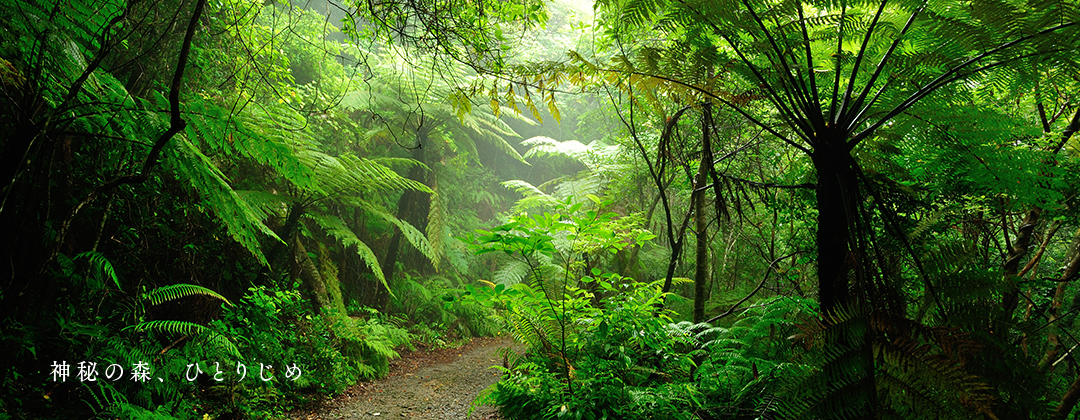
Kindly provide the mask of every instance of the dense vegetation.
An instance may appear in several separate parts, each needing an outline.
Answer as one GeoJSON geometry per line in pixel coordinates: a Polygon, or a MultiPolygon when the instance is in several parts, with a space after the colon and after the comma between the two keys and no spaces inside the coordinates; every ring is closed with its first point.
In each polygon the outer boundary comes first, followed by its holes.
{"type": "Polygon", "coordinates": [[[503,379],[479,398],[514,419],[813,419],[915,418],[1069,419],[1080,399],[1080,290],[1073,285],[1080,271],[1080,2],[1059,1],[598,0],[593,4],[424,0],[405,2],[243,2],[231,0],[33,0],[0,3],[0,355],[0,418],[278,418],[292,408],[331,397],[360,380],[382,377],[403,348],[452,346],[471,337],[509,333],[529,349],[523,357],[507,352],[503,379]]]}

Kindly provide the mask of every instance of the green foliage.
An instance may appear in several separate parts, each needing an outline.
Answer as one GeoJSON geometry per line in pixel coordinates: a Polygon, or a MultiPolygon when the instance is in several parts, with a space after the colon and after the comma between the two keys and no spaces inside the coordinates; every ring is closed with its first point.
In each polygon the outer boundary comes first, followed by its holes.
{"type": "Polygon", "coordinates": [[[658,309],[664,298],[659,282],[641,283],[593,268],[579,278],[575,273],[576,286],[567,277],[583,268],[566,254],[614,252],[632,242],[638,243],[650,240],[651,234],[631,228],[616,228],[622,221],[611,215],[583,209],[581,205],[568,205],[559,212],[533,216],[521,215],[489,232],[480,232],[475,248],[478,253],[497,252],[521,256],[529,267],[529,282],[487,287],[465,286],[471,298],[503,308],[508,327],[516,338],[530,346],[527,361],[508,370],[506,379],[493,387],[480,401],[499,405],[510,418],[551,418],[568,415],[583,418],[689,418],[700,394],[690,380],[696,364],[682,335],[671,333],[669,313],[658,309]],[[549,278],[537,263],[540,255],[563,264],[563,269],[555,272],[564,278],[549,278]]]}
{"type": "Polygon", "coordinates": [[[465,289],[454,287],[451,280],[438,276],[426,279],[415,278],[406,273],[401,273],[400,279],[395,280],[395,293],[391,300],[391,313],[400,314],[404,322],[411,324],[410,331],[418,341],[437,348],[447,346],[471,337],[493,336],[503,331],[492,309],[479,304],[471,299],[462,299],[465,289]]]}
{"type": "Polygon", "coordinates": [[[151,305],[160,305],[166,302],[183,298],[188,296],[201,295],[212,297],[220,300],[230,306],[234,305],[230,301],[216,292],[202,286],[190,284],[181,283],[172,285],[159,287],[147,293],[144,297],[151,305]]]}
{"type": "Polygon", "coordinates": [[[387,375],[387,359],[398,356],[394,348],[408,342],[409,336],[404,330],[377,320],[357,320],[338,314],[331,309],[316,316],[309,313],[297,292],[276,290],[252,287],[239,304],[226,309],[223,319],[213,322],[212,327],[237,338],[238,346],[244,358],[230,361],[250,361],[278,366],[290,366],[295,364],[302,369],[302,375],[294,381],[278,378],[259,387],[237,386],[217,386],[213,394],[227,403],[225,409],[249,414],[258,412],[275,411],[302,403],[305,394],[317,398],[338,393],[361,378],[375,378],[387,375]]]}
{"type": "MultiPolygon", "coordinates": [[[[214,330],[199,324],[187,321],[171,320],[152,320],[141,322],[134,326],[134,331],[149,331],[196,338],[191,341],[200,344],[205,343],[223,350],[227,354],[234,357],[240,357],[240,351],[229,338],[214,330]]],[[[158,287],[148,293],[142,298],[152,306],[162,305],[167,302],[177,300],[185,297],[198,295],[207,296],[218,299],[232,307],[231,302],[216,292],[198,285],[180,283],[173,285],[158,287]]]]}

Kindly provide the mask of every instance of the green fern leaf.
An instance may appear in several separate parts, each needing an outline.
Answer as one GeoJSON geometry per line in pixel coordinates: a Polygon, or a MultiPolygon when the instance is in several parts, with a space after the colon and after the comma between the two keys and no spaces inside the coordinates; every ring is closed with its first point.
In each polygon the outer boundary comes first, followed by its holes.
{"type": "Polygon", "coordinates": [[[262,265],[268,264],[261,248],[257,232],[281,242],[277,234],[262,222],[263,216],[249,206],[226,181],[225,177],[208,158],[183,136],[179,136],[170,143],[172,146],[169,160],[176,172],[200,193],[204,201],[225,224],[231,236],[251,252],[262,265]]]}
{"type": "Polygon", "coordinates": [[[393,295],[375,254],[365,243],[360,240],[352,230],[348,228],[342,220],[336,216],[308,212],[304,215],[313,220],[328,233],[337,239],[343,246],[356,246],[358,255],[361,259],[372,271],[385,288],[393,295]]]}
{"type": "Polygon", "coordinates": [[[159,287],[147,293],[144,297],[151,305],[159,305],[163,303],[190,296],[199,295],[209,296],[221,300],[230,306],[234,306],[228,299],[214,291],[199,285],[181,283],[159,287]]]}

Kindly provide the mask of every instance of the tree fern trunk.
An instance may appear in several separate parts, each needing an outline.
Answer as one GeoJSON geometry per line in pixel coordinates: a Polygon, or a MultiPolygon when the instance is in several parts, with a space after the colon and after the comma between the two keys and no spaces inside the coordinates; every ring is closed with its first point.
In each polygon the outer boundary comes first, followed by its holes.
{"type": "MultiPolygon", "coordinates": [[[[265,286],[269,284],[268,276],[284,250],[290,245],[282,242],[277,242],[273,246],[267,256],[268,267],[263,267],[252,281],[252,285],[261,285],[265,286]]],[[[305,210],[302,204],[298,203],[293,203],[289,208],[289,212],[286,218],[286,221],[278,235],[279,238],[292,238],[293,232],[299,224],[299,220],[305,210]]],[[[286,261],[287,267],[292,268],[292,262],[286,261]]]]}
{"type": "Polygon", "coordinates": [[[829,313],[841,306],[852,303],[850,297],[850,287],[848,278],[859,259],[855,256],[860,254],[854,245],[851,236],[855,216],[855,203],[859,196],[857,179],[853,160],[843,142],[823,143],[815,149],[811,156],[818,178],[816,195],[818,212],[818,223],[816,237],[818,248],[818,263],[819,301],[822,313],[829,313]]]}
{"type": "Polygon", "coordinates": [[[826,419],[850,418],[855,419],[872,419],[876,417],[877,386],[874,374],[874,362],[865,309],[852,290],[850,279],[854,274],[856,286],[860,284],[858,265],[862,263],[862,252],[854,238],[856,231],[857,204],[860,198],[857,167],[842,137],[837,135],[834,139],[821,139],[810,156],[817,173],[817,190],[818,224],[817,228],[819,299],[822,314],[827,317],[854,312],[862,319],[858,322],[836,325],[842,330],[827,335],[825,345],[842,353],[824,365],[824,377],[853,382],[845,387],[830,390],[822,402],[822,416],[826,419]]]}
{"type": "Polygon", "coordinates": [[[299,277],[307,287],[312,301],[315,305],[315,312],[318,313],[324,308],[330,307],[330,302],[324,282],[316,266],[308,254],[300,238],[299,234],[294,234],[293,239],[292,274],[293,278],[299,277]]]}
{"type": "MultiPolygon", "coordinates": [[[[396,217],[400,220],[407,222],[422,232],[426,231],[430,199],[427,194],[411,190],[405,190],[398,201],[396,217]]],[[[388,284],[392,284],[393,277],[397,262],[401,260],[410,266],[415,267],[421,266],[425,260],[422,256],[414,255],[419,253],[414,250],[402,251],[401,244],[403,233],[395,227],[386,255],[382,260],[382,270],[388,284]],[[403,254],[412,256],[403,258],[403,254]]],[[[420,131],[418,135],[418,147],[412,151],[412,158],[426,165],[424,145],[428,144],[427,137],[427,131],[420,131]]],[[[417,181],[426,185],[426,169],[419,166],[415,166],[409,170],[408,178],[417,181]]],[[[389,308],[389,292],[380,288],[376,295],[377,305],[386,313],[389,308]]]]}

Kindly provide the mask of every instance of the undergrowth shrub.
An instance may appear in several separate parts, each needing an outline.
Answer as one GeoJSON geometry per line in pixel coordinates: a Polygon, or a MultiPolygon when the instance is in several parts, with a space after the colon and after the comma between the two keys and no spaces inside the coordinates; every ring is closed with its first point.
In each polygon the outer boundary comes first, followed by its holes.
{"type": "Polygon", "coordinates": [[[442,347],[452,344],[455,340],[497,335],[502,329],[492,310],[473,301],[459,299],[465,289],[454,287],[448,278],[437,276],[425,279],[415,278],[403,271],[395,282],[394,295],[391,299],[391,312],[404,318],[415,338],[424,343],[436,347],[442,347]]]}
{"type": "Polygon", "coordinates": [[[613,254],[631,242],[639,244],[652,237],[630,222],[576,205],[559,206],[556,212],[533,216],[519,215],[506,224],[468,239],[478,254],[497,251],[518,259],[513,263],[523,267],[520,282],[482,287],[466,286],[468,298],[500,309],[510,332],[529,349],[523,358],[507,358],[503,380],[489,388],[475,403],[496,405],[511,419],[563,418],[586,419],[628,419],[765,418],[776,415],[780,398],[800,394],[794,387],[820,371],[785,342],[799,330],[795,326],[798,320],[817,316],[811,300],[785,297],[764,300],[738,316],[728,329],[704,323],[676,322],[665,301],[671,294],[662,292],[662,281],[644,283],[590,266],[588,261],[599,261],[604,250],[613,254]]]}
{"type": "Polygon", "coordinates": [[[410,342],[407,331],[374,318],[367,320],[354,319],[329,309],[318,315],[312,315],[297,291],[274,290],[263,287],[252,287],[236,307],[227,308],[222,319],[214,322],[213,326],[236,340],[242,360],[230,360],[227,366],[235,368],[237,362],[245,362],[256,369],[262,364],[275,366],[274,381],[246,380],[236,384],[212,384],[207,395],[211,401],[225,402],[226,410],[250,417],[260,417],[298,405],[306,396],[316,398],[339,393],[358,380],[382,377],[388,373],[388,359],[397,356],[394,347],[410,342]],[[285,367],[295,365],[301,368],[302,375],[294,380],[285,379],[285,367]]]}
{"type": "Polygon", "coordinates": [[[646,283],[630,281],[613,273],[600,276],[582,278],[585,285],[596,283],[597,289],[607,295],[597,304],[592,303],[594,295],[582,288],[568,287],[564,299],[548,302],[545,296],[523,283],[509,288],[475,289],[481,300],[496,300],[506,305],[507,322],[514,336],[530,346],[526,357],[505,370],[504,380],[490,388],[478,402],[500,406],[507,416],[514,419],[553,418],[569,415],[573,418],[666,419],[690,418],[700,399],[700,392],[692,379],[696,346],[688,344],[681,330],[671,328],[670,312],[656,310],[663,296],[660,282],[646,283]]]}
{"type": "Polygon", "coordinates": [[[251,287],[237,306],[225,309],[222,319],[213,322],[213,326],[234,339],[243,357],[239,360],[223,360],[221,364],[235,370],[239,362],[259,368],[259,363],[276,367],[275,381],[247,380],[236,383],[211,383],[208,393],[212,401],[224,402],[227,410],[248,416],[261,416],[276,408],[287,408],[301,402],[300,396],[304,394],[326,395],[339,392],[358,378],[359,373],[335,344],[333,334],[317,327],[318,320],[307,311],[298,292],[269,289],[264,287],[251,287]],[[302,369],[300,377],[296,381],[284,379],[285,367],[294,364],[302,369]]]}

